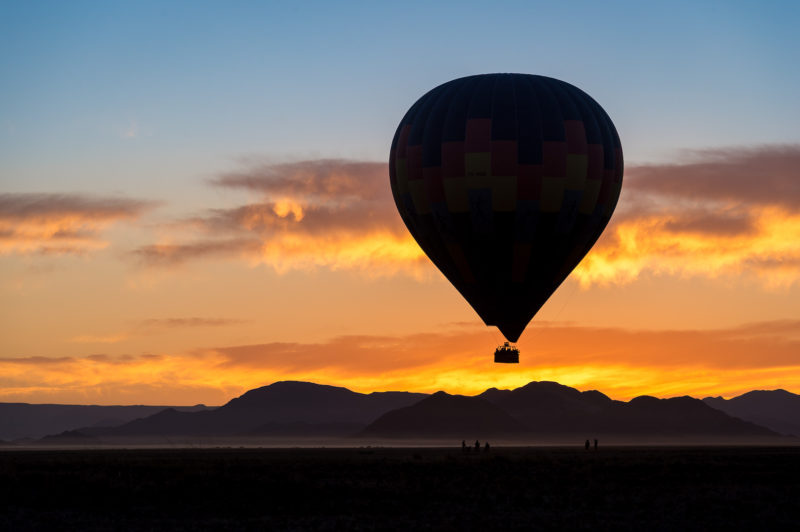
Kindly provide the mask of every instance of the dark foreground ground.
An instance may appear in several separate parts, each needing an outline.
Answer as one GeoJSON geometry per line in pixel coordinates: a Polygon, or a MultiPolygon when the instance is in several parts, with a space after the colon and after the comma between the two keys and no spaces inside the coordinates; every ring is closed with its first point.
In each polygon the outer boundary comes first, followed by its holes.
{"type": "Polygon", "coordinates": [[[0,530],[209,530],[507,530],[554,529],[619,530],[759,530],[794,529],[800,521],[800,448],[730,448],[609,448],[586,452],[582,449],[530,448],[497,448],[488,453],[462,453],[460,449],[188,449],[154,450],[0,451],[0,530]]]}

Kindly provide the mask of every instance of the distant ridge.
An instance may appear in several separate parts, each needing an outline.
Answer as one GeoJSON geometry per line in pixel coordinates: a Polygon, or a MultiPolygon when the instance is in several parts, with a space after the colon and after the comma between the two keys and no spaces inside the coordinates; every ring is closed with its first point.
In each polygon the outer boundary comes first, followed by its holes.
{"type": "MultiPolygon", "coordinates": [[[[170,408],[112,427],[76,427],[54,432],[39,443],[63,445],[98,445],[132,443],[202,444],[241,439],[253,442],[263,442],[275,439],[286,442],[314,439],[319,442],[352,438],[386,440],[482,439],[486,438],[523,442],[582,441],[587,438],[598,438],[605,442],[633,442],[800,443],[799,440],[784,437],[766,427],[735,417],[709,405],[714,399],[699,400],[689,397],[665,399],[641,396],[626,402],[614,400],[598,391],[581,391],[553,382],[533,382],[513,390],[490,389],[476,396],[461,396],[438,392],[432,395],[404,392],[357,393],[345,388],[299,381],[282,381],[248,391],[219,408],[188,412],[170,408]]],[[[774,394],[769,397],[792,401],[797,397],[784,391],[782,399],[774,394]]],[[[751,403],[761,395],[756,394],[744,398],[751,403]]],[[[723,404],[746,404],[732,400],[723,404]]]]}
{"type": "Polygon", "coordinates": [[[475,434],[494,437],[510,437],[521,433],[524,429],[521,423],[497,406],[482,398],[448,394],[440,391],[410,406],[388,412],[369,425],[360,433],[361,437],[418,438],[422,435],[432,438],[449,437],[460,438],[475,434]]]}
{"type": "Polygon", "coordinates": [[[145,418],[135,420],[114,428],[81,428],[80,433],[89,436],[108,438],[197,436],[195,437],[246,437],[270,435],[277,436],[345,436],[356,432],[385,412],[411,404],[427,396],[406,392],[375,392],[368,394],[353,392],[345,388],[297,381],[281,381],[252,390],[214,410],[190,413],[167,409],[145,418]]]}
{"type": "Polygon", "coordinates": [[[24,438],[37,438],[81,427],[110,427],[117,426],[132,420],[152,415],[168,408],[190,412],[212,409],[204,405],[186,406],[149,406],[141,405],[119,406],[81,405],[11,403],[0,403],[0,439],[13,440],[24,438]]]}
{"type": "Polygon", "coordinates": [[[777,437],[776,432],[732,417],[707,405],[702,401],[688,397],[665,399],[641,396],[628,402],[614,401],[598,391],[582,392],[554,382],[533,382],[514,390],[491,389],[475,397],[449,396],[441,392],[408,408],[386,414],[364,429],[363,435],[402,438],[437,437],[446,434],[463,434],[466,438],[503,436],[515,439],[555,439],[606,438],[644,441],[666,441],[686,439],[726,441],[777,437]],[[493,405],[495,410],[486,409],[487,403],[493,405]],[[487,423],[492,417],[497,424],[487,423]]]}
{"type": "Polygon", "coordinates": [[[782,389],[775,390],[755,390],[727,400],[721,397],[707,397],[703,399],[705,403],[732,416],[763,426],[782,434],[787,435],[800,436],[800,395],[794,394],[782,389]]]}

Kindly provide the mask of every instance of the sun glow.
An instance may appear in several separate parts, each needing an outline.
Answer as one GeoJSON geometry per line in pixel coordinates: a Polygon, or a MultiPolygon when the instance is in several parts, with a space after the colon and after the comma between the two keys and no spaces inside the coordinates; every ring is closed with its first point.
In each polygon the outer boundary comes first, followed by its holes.
{"type": "Polygon", "coordinates": [[[671,230],[668,226],[677,219],[672,215],[657,215],[621,222],[609,228],[611,234],[601,240],[576,269],[573,274],[585,288],[595,284],[628,283],[634,281],[645,271],[659,275],[701,276],[713,278],[723,275],[753,274],[769,287],[790,285],[800,280],[800,268],[796,267],[800,260],[800,216],[776,207],[752,209],[753,223],[750,231],[730,235],[671,230]]]}
{"type": "Polygon", "coordinates": [[[430,268],[424,259],[425,255],[410,235],[398,236],[388,232],[378,231],[362,235],[340,234],[313,236],[287,233],[276,236],[263,244],[254,262],[268,264],[279,273],[285,273],[291,270],[311,270],[318,267],[324,267],[333,270],[356,270],[378,277],[403,272],[417,278],[426,276],[430,268]]]}

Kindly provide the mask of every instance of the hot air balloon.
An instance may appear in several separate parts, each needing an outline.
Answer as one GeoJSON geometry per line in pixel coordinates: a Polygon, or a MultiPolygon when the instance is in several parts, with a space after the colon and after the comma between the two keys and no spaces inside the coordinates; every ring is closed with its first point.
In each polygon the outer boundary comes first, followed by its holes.
{"type": "MultiPolygon", "coordinates": [[[[402,119],[393,138],[390,155],[390,179],[393,196],[402,219],[421,248],[487,325],[497,326],[508,341],[516,342],[531,319],[591,248],[608,223],[616,205],[622,184],[623,160],[620,139],[608,115],[588,94],[565,82],[544,76],[523,74],[482,74],[456,79],[436,87],[418,99],[402,119]]],[[[518,349],[507,343],[496,350],[495,362],[518,362],[518,349]]]]}

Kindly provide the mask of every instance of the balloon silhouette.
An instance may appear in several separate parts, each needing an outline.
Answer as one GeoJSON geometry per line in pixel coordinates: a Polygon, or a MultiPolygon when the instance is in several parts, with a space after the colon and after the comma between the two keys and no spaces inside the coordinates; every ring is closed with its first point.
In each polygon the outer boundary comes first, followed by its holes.
{"type": "Polygon", "coordinates": [[[484,74],[457,79],[434,88],[415,103],[401,120],[391,145],[390,176],[392,192],[401,217],[421,248],[487,324],[497,326],[507,339],[515,343],[531,319],[591,248],[606,226],[616,206],[622,184],[623,160],[620,141],[612,122],[601,106],[580,89],[558,79],[526,74],[484,74]]]}

